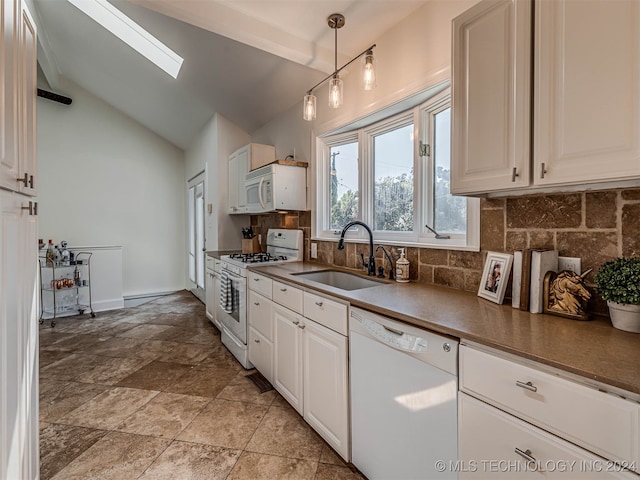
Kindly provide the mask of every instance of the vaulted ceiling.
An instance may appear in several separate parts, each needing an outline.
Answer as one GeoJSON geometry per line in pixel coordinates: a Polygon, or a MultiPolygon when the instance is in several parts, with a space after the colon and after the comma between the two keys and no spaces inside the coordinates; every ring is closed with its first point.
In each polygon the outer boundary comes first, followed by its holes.
{"type": "Polygon", "coordinates": [[[300,102],[307,89],[333,71],[334,55],[334,31],[327,26],[327,17],[334,12],[345,14],[346,24],[338,33],[338,62],[340,66],[375,42],[379,36],[429,0],[129,0],[108,0],[116,7],[185,59],[178,79],[173,79],[65,0],[30,0],[39,35],[39,63],[52,89],[64,94],[62,78],[69,79],[184,150],[213,114],[218,112],[249,133],[300,102]]]}

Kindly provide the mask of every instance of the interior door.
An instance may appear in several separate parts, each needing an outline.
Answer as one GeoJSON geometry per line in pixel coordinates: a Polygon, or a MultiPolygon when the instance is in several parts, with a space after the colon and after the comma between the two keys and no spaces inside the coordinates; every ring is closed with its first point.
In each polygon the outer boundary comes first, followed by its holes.
{"type": "Polygon", "coordinates": [[[188,272],[189,276],[188,287],[191,292],[195,294],[204,304],[206,300],[205,291],[205,210],[204,187],[204,171],[191,179],[188,183],[188,272]]]}

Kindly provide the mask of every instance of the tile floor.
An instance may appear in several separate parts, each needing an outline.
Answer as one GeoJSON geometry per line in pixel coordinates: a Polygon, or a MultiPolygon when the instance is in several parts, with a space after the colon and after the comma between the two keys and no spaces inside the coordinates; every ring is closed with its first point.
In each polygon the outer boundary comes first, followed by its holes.
{"type": "Polygon", "coordinates": [[[219,333],[206,318],[203,305],[186,290],[133,308],[99,313],[93,319],[88,316],[59,319],[55,328],[49,328],[49,321],[40,327],[40,407],[41,479],[317,479],[364,479],[342,461],[332,450],[274,390],[263,394],[245,377],[249,372],[243,369],[221,343],[219,333]]]}

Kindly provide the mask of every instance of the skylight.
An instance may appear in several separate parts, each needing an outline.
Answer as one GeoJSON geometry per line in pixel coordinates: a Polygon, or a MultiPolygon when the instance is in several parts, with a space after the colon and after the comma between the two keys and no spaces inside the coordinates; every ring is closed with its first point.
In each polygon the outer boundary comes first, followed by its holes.
{"type": "Polygon", "coordinates": [[[174,78],[177,77],[184,59],[178,55],[106,0],[67,0],[73,5],[149,60],[174,78]]]}

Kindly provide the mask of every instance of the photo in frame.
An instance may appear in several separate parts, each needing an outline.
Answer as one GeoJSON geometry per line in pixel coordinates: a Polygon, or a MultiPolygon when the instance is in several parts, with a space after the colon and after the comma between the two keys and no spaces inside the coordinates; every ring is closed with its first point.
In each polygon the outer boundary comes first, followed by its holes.
{"type": "Polygon", "coordinates": [[[498,304],[502,304],[510,275],[513,259],[513,255],[504,253],[494,252],[488,252],[487,255],[481,280],[478,292],[478,296],[486,299],[498,304]]]}

